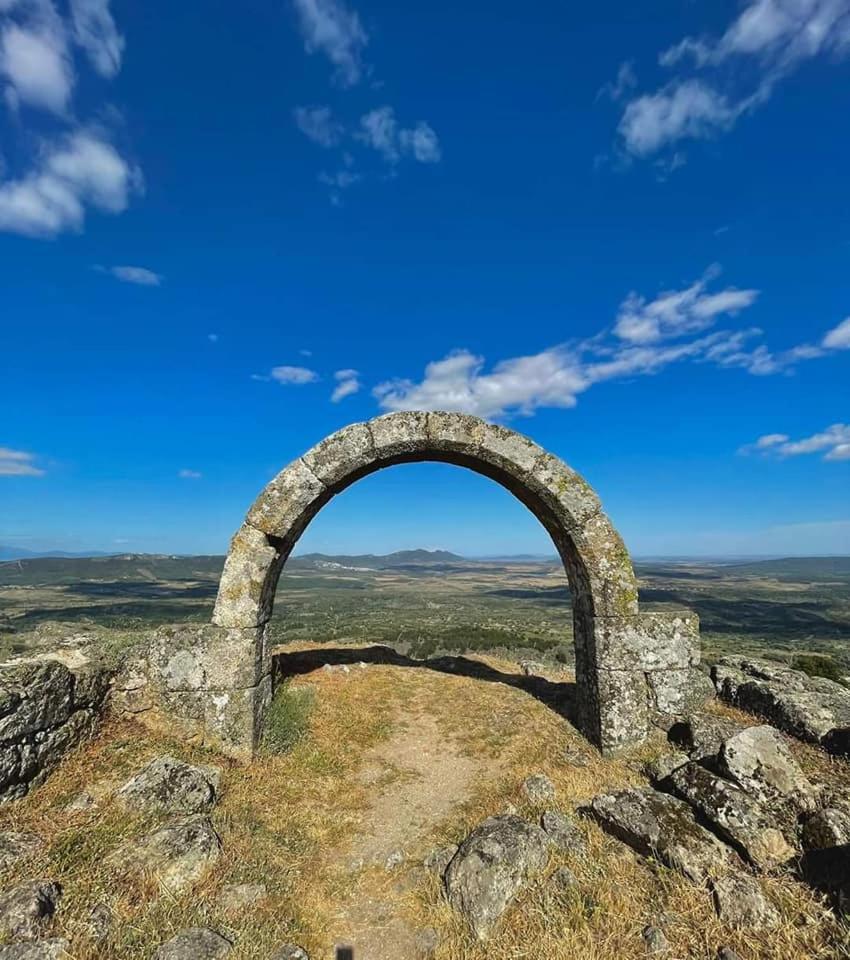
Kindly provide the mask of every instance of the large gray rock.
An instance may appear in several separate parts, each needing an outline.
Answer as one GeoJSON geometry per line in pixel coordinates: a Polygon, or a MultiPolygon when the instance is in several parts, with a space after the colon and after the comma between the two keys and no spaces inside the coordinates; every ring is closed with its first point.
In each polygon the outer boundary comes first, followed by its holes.
{"type": "Polygon", "coordinates": [[[180,890],[200,878],[208,867],[218,860],[221,850],[221,843],[209,818],[202,815],[194,815],[168,824],[132,843],[121,847],[109,858],[114,868],[150,872],[165,887],[172,891],[180,890]]]}
{"type": "Polygon", "coordinates": [[[795,851],[776,824],[768,809],[752,796],[733,783],[712,773],[695,762],[690,762],[672,772],[665,783],[682,799],[688,802],[703,818],[713,824],[720,836],[739,850],[756,867],[763,870],[772,870],[794,858],[795,851]]]}
{"type": "Polygon", "coordinates": [[[563,852],[583,857],[587,849],[586,841],[580,828],[568,817],[559,811],[549,810],[544,813],[541,818],[541,826],[552,844],[563,852]]]}
{"type": "Polygon", "coordinates": [[[216,785],[220,773],[216,770],[194,766],[169,756],[163,756],[154,759],[122,786],[116,796],[126,806],[133,809],[189,814],[207,812],[216,802],[216,785]]]}
{"type": "Polygon", "coordinates": [[[846,845],[850,845],[850,810],[843,807],[828,807],[816,811],[804,821],[801,837],[804,848],[808,850],[817,850],[846,845]]]}
{"type": "Polygon", "coordinates": [[[668,733],[668,738],[687,752],[692,760],[716,760],[724,741],[744,729],[742,725],[730,719],[707,713],[694,713],[672,727],[668,733]]]}
{"type": "Polygon", "coordinates": [[[217,960],[229,953],[232,948],[232,942],[209,928],[187,928],[159,947],[154,956],[154,960],[217,960]]]}
{"type": "Polygon", "coordinates": [[[69,947],[68,941],[63,938],[55,938],[31,943],[22,943],[0,946],[0,960],[70,960],[69,947]]]}
{"type": "Polygon", "coordinates": [[[45,927],[55,913],[61,894],[61,887],[52,881],[44,880],[27,882],[17,886],[0,896],[0,933],[15,940],[34,940],[45,931],[45,927]]]}
{"type": "Polygon", "coordinates": [[[0,695],[6,705],[5,715],[0,715],[0,741],[15,740],[64,723],[72,712],[73,675],[65,665],[55,660],[39,661],[27,661],[0,668],[0,695]]]}
{"type": "Polygon", "coordinates": [[[707,701],[715,699],[715,690],[709,675],[696,668],[662,670],[646,674],[655,710],[660,714],[673,718],[688,714],[703,707],[707,701]]]}
{"type": "Polygon", "coordinates": [[[520,891],[530,873],[543,869],[547,860],[548,838],[542,829],[513,815],[500,815],[484,820],[464,841],[445,873],[445,886],[450,904],[466,917],[476,937],[482,941],[489,938],[498,919],[520,891]]]}
{"type": "Polygon", "coordinates": [[[714,881],[712,886],[715,905],[718,916],[724,922],[736,927],[757,930],[776,926],[782,921],[778,911],[765,896],[757,881],[743,874],[731,874],[714,881]]]}
{"type": "Polygon", "coordinates": [[[0,869],[5,869],[17,861],[27,859],[35,854],[43,845],[42,840],[33,834],[15,831],[2,831],[0,835],[0,869]]]}
{"type": "Polygon", "coordinates": [[[693,882],[700,883],[728,866],[729,851],[718,839],[696,822],[693,811],[689,805],[676,798],[647,787],[628,789],[615,794],[599,795],[592,800],[590,811],[604,829],[624,842],[643,855],[655,857],[665,865],[681,872],[693,882]]]}
{"type": "Polygon", "coordinates": [[[850,690],[828,679],[808,676],[785,666],[754,658],[724,657],[714,669],[713,674],[719,695],[742,709],[764,717],[784,731],[803,740],[819,743],[832,753],[850,756],[850,690]]]}
{"type": "Polygon", "coordinates": [[[724,741],[718,760],[720,770],[745,790],[766,803],[786,802],[801,810],[813,810],[816,802],[816,791],[791,755],[780,734],[772,726],[763,725],[747,728],[724,741]]]}

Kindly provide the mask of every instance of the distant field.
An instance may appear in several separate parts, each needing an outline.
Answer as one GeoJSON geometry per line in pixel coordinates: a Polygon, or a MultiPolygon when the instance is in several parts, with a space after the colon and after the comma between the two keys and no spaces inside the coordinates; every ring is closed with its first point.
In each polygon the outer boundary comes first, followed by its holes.
{"type": "MultiPolygon", "coordinates": [[[[533,559],[474,561],[443,552],[408,551],[388,557],[308,555],[291,559],[279,584],[273,629],[278,643],[295,640],[384,642],[420,657],[438,651],[476,650],[572,659],[570,598],[565,575],[558,562],[533,559]]],[[[705,652],[766,652],[781,656],[808,651],[830,653],[850,671],[850,557],[783,559],[751,562],[655,561],[636,564],[644,609],[690,608],[700,614],[705,652]]],[[[224,558],[215,556],[181,557],[128,555],[114,557],[29,559],[0,563],[0,654],[27,646],[32,631],[43,631],[50,621],[128,631],[181,620],[205,621],[210,615],[224,558]]]]}

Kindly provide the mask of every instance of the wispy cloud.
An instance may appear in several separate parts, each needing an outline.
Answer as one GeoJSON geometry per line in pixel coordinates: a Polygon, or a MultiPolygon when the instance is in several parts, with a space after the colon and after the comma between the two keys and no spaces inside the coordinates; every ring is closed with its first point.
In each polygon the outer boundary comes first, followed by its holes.
{"type": "Polygon", "coordinates": [[[364,72],[363,51],[368,42],[368,37],[357,12],[338,0],[293,0],[305,48],[308,53],[322,52],[335,67],[335,78],[343,86],[351,86],[359,82],[364,72]]]}
{"type": "Polygon", "coordinates": [[[31,453],[4,447],[0,447],[0,476],[24,476],[35,477],[44,475],[46,471],[36,465],[36,456],[31,453]]]}
{"type": "Polygon", "coordinates": [[[822,340],[822,345],[825,349],[836,350],[841,350],[850,349],[850,317],[848,317],[827,333],[822,340]]]}
{"type": "Polygon", "coordinates": [[[99,272],[107,273],[122,282],[144,286],[160,286],[164,278],[159,274],[146,268],[136,266],[120,265],[109,267],[96,267],[99,272]]]}
{"type": "Polygon", "coordinates": [[[182,479],[201,479],[203,475],[201,472],[191,469],[183,468],[178,471],[178,477],[182,479]]]}
{"type": "Polygon", "coordinates": [[[441,150],[438,138],[434,130],[422,120],[412,128],[402,128],[398,125],[394,111],[391,106],[386,105],[370,111],[361,117],[358,139],[380,153],[387,162],[395,164],[404,156],[410,156],[421,163],[438,163],[441,158],[441,150]]]}
{"type": "Polygon", "coordinates": [[[765,435],[759,438],[753,443],[740,448],[739,452],[743,454],[759,453],[784,458],[818,453],[823,455],[822,459],[826,461],[850,461],[850,424],[837,423],[830,426],[823,431],[798,440],[792,440],[788,435],[779,433],[765,435]]]}
{"type": "Polygon", "coordinates": [[[361,389],[362,385],[359,379],[359,374],[357,370],[351,369],[344,369],[335,372],[334,377],[337,383],[331,395],[331,401],[336,403],[347,397],[356,393],[361,389]]]}
{"type": "Polygon", "coordinates": [[[344,133],[344,126],[335,119],[329,106],[299,106],[292,112],[298,129],[312,141],[326,148],[337,145],[341,140],[344,133]]]}
{"type": "Polygon", "coordinates": [[[754,304],[757,290],[731,287],[711,291],[708,286],[718,270],[712,269],[696,282],[678,290],[667,291],[651,299],[632,292],[621,305],[612,328],[583,341],[558,345],[531,355],[502,360],[488,371],[483,357],[462,349],[427,365],[421,382],[397,378],[378,385],[372,392],[385,410],[420,409],[445,409],[462,411],[488,418],[533,414],[538,408],[570,408],[576,405],[578,396],[595,385],[607,381],[653,375],[675,363],[686,361],[747,370],[752,375],[766,375],[789,371],[796,364],[825,354],[824,347],[803,344],[775,355],[764,343],[753,342],[762,334],[756,327],[734,330],[710,330],[721,317],[732,317],[754,304]]]}
{"type": "Polygon", "coordinates": [[[284,365],[275,367],[270,371],[270,378],[282,384],[302,385],[318,381],[320,376],[314,371],[308,368],[300,366],[292,366],[284,365]]]}
{"type": "Polygon", "coordinates": [[[119,71],[125,43],[110,13],[109,0],[71,0],[67,18],[52,0],[0,0],[0,80],[5,80],[3,91],[8,107],[18,112],[21,123],[9,129],[18,134],[24,160],[19,170],[5,179],[0,169],[0,230],[45,239],[66,231],[81,231],[89,208],[116,215],[126,209],[133,192],[141,189],[142,179],[139,169],[117,151],[102,123],[95,125],[79,122],[72,102],[80,67],[88,60],[99,77],[111,78],[119,71]],[[29,129],[29,114],[35,112],[52,114],[52,123],[61,129],[46,139],[42,122],[29,129]],[[86,58],[73,57],[76,49],[83,50],[86,58]]]}
{"type": "MultiPolygon", "coordinates": [[[[823,55],[837,60],[850,54],[850,2],[846,0],[749,0],[721,36],[686,37],[659,55],[660,66],[675,71],[670,80],[654,91],[635,97],[626,104],[618,129],[627,154],[647,157],[680,141],[711,138],[731,129],[741,118],[769,100],[776,86],[804,62],[823,55]]],[[[623,92],[619,81],[613,86],[623,92]]]]}

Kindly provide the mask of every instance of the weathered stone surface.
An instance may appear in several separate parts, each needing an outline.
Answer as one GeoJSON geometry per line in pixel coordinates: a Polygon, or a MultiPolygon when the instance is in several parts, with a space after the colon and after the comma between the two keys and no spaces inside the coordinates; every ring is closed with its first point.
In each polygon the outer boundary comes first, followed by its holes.
{"type": "Polygon", "coordinates": [[[115,920],[113,913],[109,906],[104,903],[94,904],[89,912],[86,923],[86,931],[90,939],[95,943],[101,943],[108,939],[112,931],[115,920]]]}
{"type": "Polygon", "coordinates": [[[723,698],[741,708],[764,717],[772,724],[798,738],[823,745],[827,750],[838,755],[850,756],[850,690],[825,678],[812,677],[784,666],[753,658],[724,657],[714,669],[715,684],[723,698]]]}
{"type": "Polygon", "coordinates": [[[600,669],[597,674],[597,683],[599,708],[599,744],[604,754],[609,754],[645,740],[649,724],[648,690],[645,674],[640,671],[628,671],[600,669]]]}
{"type": "Polygon", "coordinates": [[[204,727],[224,752],[238,759],[249,759],[260,740],[263,718],[272,696],[272,681],[269,675],[254,687],[243,689],[208,690],[204,692],[204,727]]]}
{"type": "Polygon", "coordinates": [[[372,436],[377,459],[382,462],[402,456],[420,453],[428,447],[427,414],[419,411],[403,411],[384,415],[369,421],[367,425],[372,436]]]}
{"type": "Polygon", "coordinates": [[[221,890],[217,898],[218,905],[227,912],[239,912],[250,908],[266,899],[267,895],[266,885],[254,883],[226,884],[221,890]]]}
{"type": "Polygon", "coordinates": [[[364,423],[354,423],[331,435],[309,450],[302,458],[305,464],[324,485],[330,488],[338,488],[346,483],[359,472],[369,467],[374,463],[376,455],[375,445],[368,425],[364,423]]]}
{"type": "Polygon", "coordinates": [[[35,835],[30,833],[14,831],[2,831],[0,835],[0,869],[5,869],[18,861],[27,859],[35,854],[43,845],[43,841],[35,835]]]}
{"type": "Polygon", "coordinates": [[[699,622],[696,615],[674,615],[650,612],[611,618],[597,616],[594,620],[594,643],[597,663],[613,669],[652,671],[680,670],[696,666],[700,661],[699,642],[699,622]]]}
{"type": "Polygon", "coordinates": [[[181,889],[200,878],[208,867],[220,857],[221,843],[208,817],[201,815],[195,815],[165,825],[135,842],[121,847],[109,858],[115,868],[151,872],[163,886],[173,891],[181,889]]]}
{"type": "Polygon", "coordinates": [[[498,919],[520,891],[530,873],[542,869],[546,862],[548,841],[542,829],[513,815],[502,815],[487,819],[476,828],[463,843],[446,871],[445,884],[450,903],[466,917],[476,937],[482,941],[489,938],[498,919]]]}
{"type": "Polygon", "coordinates": [[[219,589],[213,616],[213,623],[225,627],[249,627],[261,625],[270,619],[273,597],[273,585],[268,582],[280,559],[279,549],[270,542],[266,533],[245,523],[232,538],[219,585],[219,589]]]}
{"type": "Polygon", "coordinates": [[[606,831],[622,840],[638,852],[646,856],[653,856],[666,865],[681,872],[693,882],[700,883],[724,868],[728,862],[728,850],[710,833],[697,823],[689,805],[678,799],[650,788],[634,788],[614,794],[596,796],[591,803],[590,811],[606,831]]]}
{"type": "Polygon", "coordinates": [[[715,693],[713,684],[708,675],[695,668],[657,670],[647,674],[649,686],[654,708],[658,713],[671,717],[684,716],[704,706],[707,701],[714,699],[715,693]]]}
{"type": "Polygon", "coordinates": [[[756,930],[777,926],[781,920],[778,910],[768,901],[756,880],[744,874],[738,873],[719,878],[713,882],[712,887],[717,914],[722,921],[736,927],[756,930]]]}
{"type": "Polygon", "coordinates": [[[216,802],[216,791],[214,785],[214,777],[209,769],[191,765],[169,756],[162,756],[154,759],[120,788],[116,796],[124,805],[133,809],[187,814],[208,812],[216,802]]]}
{"type": "Polygon", "coordinates": [[[154,960],[215,960],[226,955],[232,948],[232,943],[224,937],[209,928],[189,928],[182,931],[158,948],[154,956],[154,960]]]}
{"type": "Polygon", "coordinates": [[[53,938],[32,943],[22,943],[0,946],[0,960],[65,960],[71,956],[68,952],[69,944],[65,938],[53,938]]]}
{"type": "Polygon", "coordinates": [[[286,943],[276,950],[268,960],[309,960],[307,952],[299,946],[291,943],[286,943]]]}
{"type": "Polygon", "coordinates": [[[658,927],[650,925],[644,928],[641,935],[646,947],[647,953],[651,956],[666,956],[670,951],[670,945],[664,932],[658,927]]]}
{"type": "Polygon", "coordinates": [[[578,887],[578,880],[574,872],[567,867],[560,867],[553,873],[549,879],[549,885],[559,892],[573,890],[578,887]]]}
{"type": "Polygon", "coordinates": [[[554,799],[556,792],[554,784],[549,777],[542,773],[537,773],[526,778],[522,785],[522,790],[526,797],[533,803],[543,803],[554,799]]]}
{"type": "Polygon", "coordinates": [[[845,845],[850,845],[850,811],[846,808],[828,807],[816,811],[806,819],[803,825],[801,837],[804,848],[808,850],[816,850],[845,845]]]}
{"type": "Polygon", "coordinates": [[[768,725],[761,725],[745,729],[724,741],[718,759],[721,772],[736,782],[746,791],[766,802],[788,801],[800,810],[814,810],[816,796],[814,788],[793,758],[778,732],[768,725]]]}
{"type": "Polygon", "coordinates": [[[724,741],[746,728],[732,720],[705,713],[694,713],[670,728],[667,739],[683,748],[693,760],[716,760],[724,741]]]}
{"type": "Polygon", "coordinates": [[[63,724],[69,717],[72,711],[73,676],[65,665],[55,660],[31,661],[0,667],[0,690],[4,691],[7,707],[5,715],[0,717],[0,742],[18,740],[28,735],[63,724]]]}
{"type": "Polygon", "coordinates": [[[680,751],[674,751],[670,753],[665,753],[645,764],[644,771],[649,780],[654,784],[656,784],[668,777],[671,773],[689,762],[688,755],[680,751]]]}
{"type": "Polygon", "coordinates": [[[450,844],[435,849],[428,854],[423,861],[423,866],[427,869],[442,876],[459,849],[458,845],[450,844]]]}
{"type": "Polygon", "coordinates": [[[0,933],[13,939],[27,941],[34,940],[45,931],[45,927],[54,914],[61,895],[60,885],[48,880],[25,882],[0,895],[0,933]]]}
{"type": "Polygon", "coordinates": [[[537,661],[525,660],[521,660],[519,663],[520,670],[524,676],[541,676],[545,670],[545,665],[537,661]]]}
{"type": "Polygon", "coordinates": [[[437,411],[426,413],[426,429],[429,445],[434,450],[474,455],[484,430],[484,421],[467,414],[437,411]]]}
{"type": "Polygon", "coordinates": [[[231,688],[244,689],[254,686],[271,671],[266,642],[267,627],[229,628],[206,624],[181,624],[162,627],[155,631],[150,642],[148,661],[148,679],[163,695],[173,693],[199,694],[195,702],[202,703],[202,694],[207,690],[231,688]]]}
{"type": "Polygon", "coordinates": [[[672,772],[666,783],[681,799],[688,802],[704,818],[714,825],[718,833],[740,851],[755,866],[763,870],[772,870],[794,858],[795,851],[776,824],[768,809],[752,796],[731,782],[713,774],[696,762],[690,762],[672,772]]]}
{"type": "Polygon", "coordinates": [[[329,495],[325,486],[300,458],[291,463],[268,484],[249,510],[245,523],[267,534],[278,537],[288,545],[294,544],[315,512],[319,509],[329,495]]]}
{"type": "Polygon", "coordinates": [[[563,852],[582,857],[586,852],[586,841],[580,828],[567,816],[559,811],[549,810],[544,813],[541,818],[541,826],[552,844],[563,852]]]}

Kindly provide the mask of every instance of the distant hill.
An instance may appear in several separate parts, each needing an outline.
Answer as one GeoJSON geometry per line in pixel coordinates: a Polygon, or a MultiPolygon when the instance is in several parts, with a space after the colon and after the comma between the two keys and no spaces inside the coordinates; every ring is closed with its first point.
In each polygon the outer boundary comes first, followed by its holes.
{"type": "Polygon", "coordinates": [[[831,557],[803,557],[774,559],[741,563],[730,562],[724,565],[725,572],[735,575],[749,575],[799,581],[812,580],[821,581],[850,579],[850,556],[835,556],[831,557]]]}
{"type": "Polygon", "coordinates": [[[57,550],[33,551],[7,545],[0,544],[0,561],[49,557],[66,558],[97,557],[111,555],[104,551],[73,552],[57,550]]]}
{"type": "Polygon", "coordinates": [[[387,555],[346,555],[332,556],[319,553],[303,554],[292,558],[286,566],[295,568],[309,566],[321,567],[334,566],[365,569],[388,569],[416,565],[444,564],[449,563],[453,564],[470,562],[463,557],[448,551],[440,550],[429,551],[422,549],[396,551],[387,555]]]}

